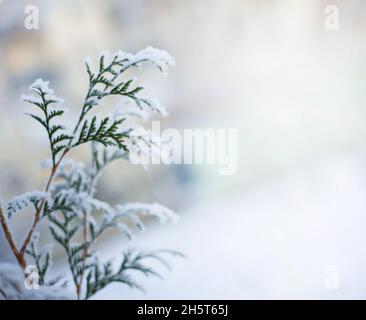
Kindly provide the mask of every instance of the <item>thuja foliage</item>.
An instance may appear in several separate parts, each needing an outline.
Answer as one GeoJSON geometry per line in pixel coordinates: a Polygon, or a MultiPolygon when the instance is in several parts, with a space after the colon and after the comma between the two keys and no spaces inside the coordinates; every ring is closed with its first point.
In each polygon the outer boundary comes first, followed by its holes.
{"type": "Polygon", "coordinates": [[[142,141],[148,148],[152,147],[153,139],[148,138],[150,133],[143,130],[144,134],[137,135],[133,133],[136,128],[126,125],[126,119],[140,114],[155,113],[166,116],[166,111],[158,103],[143,96],[143,87],[137,84],[136,79],[125,79],[125,71],[134,67],[140,67],[147,63],[154,65],[165,74],[174,61],[167,52],[148,47],[134,55],[120,51],[114,54],[102,53],[96,67],[88,57],[86,63],[89,85],[78,119],[72,128],[67,127],[62,106],[63,101],[55,95],[48,82],[38,79],[30,87],[31,95],[23,96],[22,100],[32,105],[27,114],[42,126],[49,140],[50,158],[46,165],[50,173],[49,177],[43,190],[31,192],[13,198],[4,209],[0,205],[0,220],[7,240],[20,266],[25,270],[28,263],[36,266],[39,278],[39,284],[44,287],[66,286],[75,291],[75,296],[79,299],[88,299],[111,283],[118,282],[133,288],[141,289],[141,285],[134,280],[133,272],[139,272],[147,276],[160,276],[157,272],[149,266],[148,260],[153,259],[167,266],[166,255],[181,255],[174,251],[163,250],[145,253],[134,251],[123,252],[117,267],[110,261],[100,261],[95,250],[95,244],[109,229],[116,228],[130,238],[135,229],[144,230],[143,216],[155,216],[162,222],[177,219],[176,213],[157,203],[126,203],[114,206],[96,198],[96,193],[98,182],[105,168],[111,163],[118,160],[128,160],[132,147],[136,147],[142,141]],[[63,277],[49,277],[52,262],[51,247],[38,249],[38,228],[40,223],[46,223],[50,234],[55,242],[63,249],[68,265],[71,282],[63,277]],[[16,244],[9,227],[10,219],[26,207],[34,208],[34,216],[32,224],[21,245],[16,244]],[[132,113],[128,110],[120,110],[112,116],[104,117],[97,116],[94,111],[98,108],[103,99],[109,96],[118,96],[132,101],[140,112],[132,113]],[[82,163],[68,158],[69,152],[83,144],[90,144],[90,163],[82,163]]]}

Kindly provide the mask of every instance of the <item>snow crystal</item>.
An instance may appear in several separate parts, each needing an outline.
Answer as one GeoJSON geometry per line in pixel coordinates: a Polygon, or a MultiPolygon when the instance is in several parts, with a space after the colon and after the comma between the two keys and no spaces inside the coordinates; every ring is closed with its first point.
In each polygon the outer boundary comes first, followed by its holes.
{"type": "Polygon", "coordinates": [[[112,56],[109,51],[105,51],[101,53],[100,57],[103,57],[105,64],[111,63],[112,59],[120,63],[125,62],[124,66],[122,70],[126,70],[128,68],[133,65],[138,66],[144,62],[149,62],[153,64],[161,70],[164,75],[168,74],[168,68],[175,65],[175,60],[167,51],[154,48],[150,46],[138,52],[134,55],[123,51],[118,51],[112,56]]]}
{"type": "Polygon", "coordinates": [[[113,211],[112,207],[107,203],[91,197],[88,197],[88,199],[86,199],[91,206],[92,207],[97,210],[103,211],[109,214],[113,211]]]}
{"type": "Polygon", "coordinates": [[[149,106],[152,110],[157,112],[161,114],[164,118],[165,117],[169,116],[169,114],[166,110],[165,107],[162,106],[158,100],[154,99],[145,99],[149,104],[149,106]]]}
{"type": "Polygon", "coordinates": [[[36,93],[39,96],[28,95],[22,95],[21,97],[21,101],[29,102],[30,103],[39,104],[44,103],[42,99],[39,95],[41,91],[44,95],[45,100],[52,101],[57,103],[60,104],[64,103],[64,99],[62,99],[56,96],[53,90],[49,88],[49,81],[43,81],[42,79],[38,79],[29,87],[29,91],[36,93]]]}
{"type": "Polygon", "coordinates": [[[125,117],[129,116],[130,117],[134,117],[142,120],[146,120],[150,117],[149,113],[145,110],[138,109],[133,107],[128,103],[124,103],[123,105],[118,105],[113,111],[112,115],[113,119],[115,119],[121,117],[125,117]]]}
{"type": "Polygon", "coordinates": [[[99,103],[99,99],[96,97],[88,97],[88,98],[85,102],[85,104],[87,104],[91,106],[91,107],[94,106],[98,105],[99,103]]]}
{"type": "Polygon", "coordinates": [[[7,208],[7,213],[9,218],[14,214],[17,212],[30,205],[36,205],[41,201],[46,200],[49,198],[49,194],[45,192],[41,191],[31,191],[33,192],[28,192],[22,195],[15,197],[8,203],[7,208]]]}
{"type": "Polygon", "coordinates": [[[54,93],[54,91],[53,90],[49,88],[49,81],[44,81],[40,78],[36,80],[35,81],[34,83],[30,85],[29,90],[32,91],[36,90],[37,89],[47,94],[53,95],[54,93]]]}
{"type": "Polygon", "coordinates": [[[130,53],[125,52],[121,50],[117,51],[114,55],[114,57],[115,57],[117,61],[121,62],[126,60],[129,61],[133,60],[134,59],[134,55],[130,53]]]}
{"type": "Polygon", "coordinates": [[[169,74],[168,73],[169,67],[175,65],[175,61],[174,59],[167,51],[154,48],[150,46],[140,51],[136,54],[134,58],[135,62],[140,61],[148,61],[152,63],[158,67],[162,72],[165,75],[169,74]]]}
{"type": "Polygon", "coordinates": [[[104,230],[109,227],[116,227],[124,234],[129,238],[132,239],[132,232],[127,223],[123,218],[129,219],[132,224],[137,227],[140,231],[144,231],[144,226],[138,215],[138,214],[157,217],[162,223],[166,223],[170,220],[175,222],[178,220],[178,216],[171,210],[157,203],[147,204],[149,203],[128,203],[124,205],[118,205],[115,210],[108,215],[103,217],[102,221],[101,230],[104,230]]]}
{"type": "Polygon", "coordinates": [[[28,102],[34,104],[42,104],[43,102],[43,101],[40,96],[26,95],[22,94],[21,97],[20,101],[23,102],[28,102]]]}
{"type": "Polygon", "coordinates": [[[122,213],[126,214],[130,212],[140,213],[140,214],[157,217],[161,223],[165,223],[169,221],[177,222],[179,218],[177,214],[170,209],[156,202],[151,204],[147,203],[125,203],[127,204],[117,206],[117,210],[122,213]]]}
{"type": "Polygon", "coordinates": [[[119,231],[124,234],[131,240],[133,239],[132,231],[131,230],[125,223],[119,222],[120,223],[116,223],[118,224],[116,225],[119,231]]]}
{"type": "Polygon", "coordinates": [[[137,215],[131,212],[132,213],[127,213],[127,216],[131,219],[133,224],[142,232],[146,231],[145,230],[145,227],[141,220],[140,219],[137,215]]]}

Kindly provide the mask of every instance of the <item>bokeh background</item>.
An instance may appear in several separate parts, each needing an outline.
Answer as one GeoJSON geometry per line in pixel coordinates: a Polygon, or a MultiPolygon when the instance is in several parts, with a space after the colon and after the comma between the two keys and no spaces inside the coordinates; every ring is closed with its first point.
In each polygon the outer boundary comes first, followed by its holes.
{"type": "MultiPolygon", "coordinates": [[[[238,170],[233,176],[219,176],[215,166],[194,165],[154,166],[147,170],[120,161],[108,170],[99,187],[99,197],[114,203],[129,201],[158,201],[174,209],[182,218],[177,225],[162,225],[148,221],[148,230],[131,242],[126,239],[115,238],[101,245],[104,257],[115,257],[127,246],[152,249],[167,248],[179,250],[186,254],[186,259],[172,261],[173,272],[164,272],[165,280],[153,279],[143,280],[146,294],[118,285],[108,287],[98,298],[126,299],[133,298],[147,299],[274,298],[366,298],[366,217],[366,169],[365,160],[366,81],[365,2],[361,0],[227,0],[129,0],[83,0],[39,1],[1,0],[0,5],[0,193],[4,201],[19,193],[41,188],[47,173],[38,164],[48,156],[48,142],[40,128],[23,114],[31,106],[20,103],[20,96],[36,78],[48,79],[58,95],[65,98],[70,121],[74,120],[87,87],[84,59],[88,55],[95,59],[102,50],[137,52],[149,45],[169,51],[176,59],[176,65],[167,79],[150,69],[137,75],[149,84],[149,91],[167,107],[171,116],[161,121],[164,128],[222,128],[238,130],[238,170]],[[326,5],[339,6],[340,29],[330,30],[324,26],[326,5]],[[39,30],[27,30],[24,26],[26,5],[36,5],[39,9],[39,30]]],[[[14,228],[20,231],[30,222],[26,214],[14,222],[14,228]]],[[[0,260],[11,259],[4,241],[0,240],[0,260]]],[[[83,159],[85,152],[81,150],[74,157],[83,159]]],[[[102,107],[108,109],[113,101],[102,107]]],[[[56,265],[62,269],[62,260],[56,265]]]]}

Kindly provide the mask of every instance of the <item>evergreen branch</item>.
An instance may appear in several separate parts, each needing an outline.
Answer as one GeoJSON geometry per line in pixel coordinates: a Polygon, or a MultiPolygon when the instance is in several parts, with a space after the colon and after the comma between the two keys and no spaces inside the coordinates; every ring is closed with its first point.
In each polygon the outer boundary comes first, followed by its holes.
{"type": "Polygon", "coordinates": [[[25,101],[34,105],[39,108],[42,112],[42,117],[31,113],[25,113],[34,119],[42,125],[45,129],[47,133],[50,145],[51,153],[52,157],[53,165],[55,165],[57,161],[57,156],[59,152],[67,148],[67,145],[59,145],[59,143],[65,140],[71,140],[73,137],[64,133],[64,126],[59,124],[55,124],[51,123],[57,118],[60,117],[64,114],[64,110],[55,108],[51,109],[51,104],[61,103],[61,100],[55,96],[53,90],[48,88],[48,82],[43,82],[40,78],[31,86],[30,90],[37,96],[29,96],[23,97],[23,101],[25,101]],[[63,132],[60,134],[56,134],[60,131],[63,132]]]}
{"type": "Polygon", "coordinates": [[[119,127],[125,119],[113,120],[112,124],[108,125],[109,117],[103,118],[97,126],[97,119],[95,115],[91,121],[85,120],[81,129],[78,140],[71,147],[75,147],[88,142],[98,142],[106,146],[118,146],[118,148],[126,149],[127,148],[123,140],[128,137],[125,133],[118,132],[119,127]]]}
{"type": "Polygon", "coordinates": [[[161,277],[155,270],[147,266],[142,263],[144,259],[149,257],[153,254],[145,255],[141,253],[134,255],[132,251],[128,251],[123,254],[123,258],[117,271],[113,271],[112,264],[110,261],[101,265],[97,262],[94,263],[88,273],[87,278],[86,294],[85,299],[87,299],[110,284],[116,282],[125,284],[131,288],[138,289],[144,291],[140,284],[133,280],[128,272],[131,271],[135,271],[140,272],[146,276],[154,276],[161,277]]]}
{"type": "MultiPolygon", "coordinates": [[[[15,212],[30,204],[36,208],[33,221],[19,249],[15,243],[4,214],[0,205],[0,221],[5,233],[6,238],[20,266],[25,270],[26,264],[25,254],[34,259],[40,278],[40,284],[44,286],[54,285],[60,281],[60,277],[50,280],[46,278],[51,261],[50,251],[39,252],[36,247],[35,230],[43,217],[49,221],[49,230],[55,242],[59,243],[64,250],[78,298],[88,298],[112,282],[124,283],[132,288],[142,289],[140,285],[134,281],[129,272],[138,271],[147,276],[160,276],[156,271],[145,265],[145,259],[154,259],[168,266],[158,253],[142,254],[125,253],[118,269],[114,272],[111,262],[99,263],[97,259],[91,260],[95,256],[92,251],[92,247],[103,232],[110,227],[118,227],[128,234],[129,230],[125,218],[130,219],[135,226],[142,229],[142,223],[137,214],[155,215],[162,220],[171,215],[170,210],[156,204],[148,205],[130,204],[114,209],[108,204],[95,198],[96,184],[104,168],[114,160],[127,158],[129,151],[126,145],[126,140],[131,140],[131,130],[121,131],[121,127],[125,117],[119,119],[99,118],[95,116],[89,120],[87,116],[91,110],[97,106],[104,97],[116,95],[132,99],[140,109],[146,108],[165,114],[164,110],[156,103],[140,96],[143,86],[134,85],[134,80],[124,80],[119,78],[129,67],[138,67],[146,62],[154,65],[163,72],[174,62],[166,52],[151,48],[147,48],[134,55],[118,52],[110,59],[105,55],[100,56],[98,72],[93,70],[90,63],[86,63],[87,72],[89,77],[89,87],[79,117],[71,134],[66,133],[64,124],[56,120],[64,120],[64,111],[58,107],[61,102],[48,87],[48,83],[38,79],[31,85],[30,89],[33,95],[24,97],[23,100],[37,107],[37,113],[27,113],[30,117],[38,122],[47,132],[52,158],[50,174],[43,192],[47,197],[37,197],[29,194],[14,198],[7,208],[9,217],[15,212]],[[92,144],[92,164],[88,166],[72,163],[70,171],[63,160],[71,149],[85,143],[92,144]],[[101,214],[103,219],[93,219],[95,214],[101,214]],[[105,147],[114,146],[112,154],[105,147]],[[99,154],[97,143],[104,152],[99,154]],[[73,241],[82,238],[81,243],[73,241]]],[[[0,293],[6,297],[6,293],[0,293]]]]}

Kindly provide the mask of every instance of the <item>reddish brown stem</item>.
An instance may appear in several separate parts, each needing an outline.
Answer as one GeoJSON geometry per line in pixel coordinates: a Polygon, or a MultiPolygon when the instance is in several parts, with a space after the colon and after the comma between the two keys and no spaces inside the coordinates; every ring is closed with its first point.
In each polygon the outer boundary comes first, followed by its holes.
{"type": "Polygon", "coordinates": [[[14,255],[22,269],[25,269],[26,265],[26,263],[24,259],[24,256],[20,254],[15,243],[14,239],[10,230],[4,214],[0,203],[0,222],[4,231],[5,236],[14,255]]]}
{"type": "MultiPolygon", "coordinates": [[[[4,231],[5,236],[14,255],[18,263],[23,270],[26,268],[25,252],[31,240],[33,234],[41,217],[41,212],[45,202],[44,199],[37,208],[32,225],[29,230],[22,245],[20,251],[17,247],[5,217],[3,210],[0,205],[0,222],[4,231]]],[[[53,166],[48,180],[46,185],[45,192],[48,192],[51,185],[52,181],[61,162],[68,152],[70,150],[66,149],[61,156],[57,163],[53,166]]]]}
{"type": "MultiPolygon", "coordinates": [[[[27,248],[32,238],[32,236],[34,232],[41,217],[42,208],[43,208],[45,201],[44,199],[38,207],[36,211],[32,225],[29,230],[22,245],[20,251],[19,249],[19,254],[22,258],[24,261],[24,255],[27,248]]],[[[60,158],[57,162],[52,168],[50,175],[45,188],[45,192],[48,192],[53,179],[59,166],[61,162],[68,152],[70,150],[66,149],[63,153],[60,158]]],[[[25,268],[25,263],[24,266],[23,269],[25,268]]]]}

